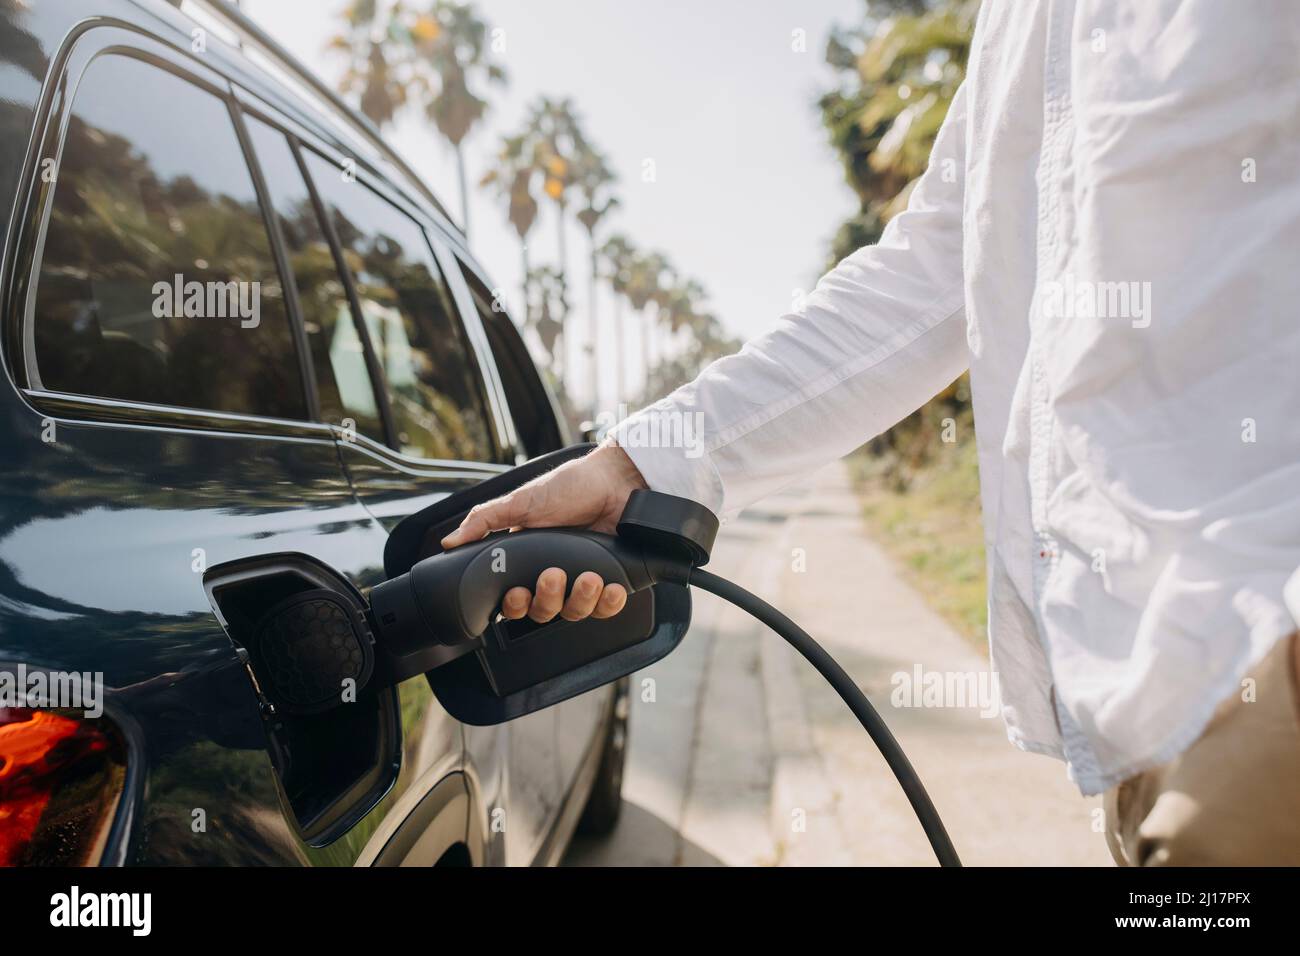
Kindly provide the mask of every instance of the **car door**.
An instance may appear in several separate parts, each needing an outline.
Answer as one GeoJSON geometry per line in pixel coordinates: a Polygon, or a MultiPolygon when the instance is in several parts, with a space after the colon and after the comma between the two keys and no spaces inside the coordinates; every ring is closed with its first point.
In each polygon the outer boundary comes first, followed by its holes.
{"type": "MultiPolygon", "coordinates": [[[[341,466],[332,430],[316,420],[295,298],[282,280],[255,173],[246,161],[238,114],[223,77],[172,47],[116,26],[81,33],[63,59],[62,90],[33,140],[57,175],[33,178],[20,224],[6,355],[19,390],[1,389],[9,465],[0,474],[0,632],[10,652],[38,654],[43,665],[100,673],[140,740],[136,823],[128,863],[350,863],[385,811],[375,805],[394,786],[400,760],[396,694],[368,699],[336,720],[299,724],[290,751],[273,752],[246,660],[214,612],[207,586],[213,571],[290,553],[360,584],[378,579],[385,532],[357,500],[341,466]],[[286,766],[313,767],[321,773],[287,777],[286,766]],[[347,758],[326,761],[331,746],[347,758]]],[[[403,710],[428,709],[426,702],[402,700],[403,710]]]]}
{"type": "MultiPolygon", "coordinates": [[[[305,325],[323,419],[335,425],[344,468],[359,499],[385,530],[429,504],[503,470],[515,457],[510,437],[493,407],[493,394],[468,333],[459,317],[426,230],[376,178],[340,159],[327,157],[324,146],[294,140],[297,168],[271,173],[273,193],[299,212],[296,227],[319,267],[327,251],[344,281],[305,325]]],[[[465,728],[466,749],[482,757],[473,768],[480,804],[487,812],[484,831],[500,836],[505,862],[531,861],[557,811],[563,783],[556,752],[556,714],[545,710],[496,729],[465,728]]],[[[251,134],[256,144],[263,134],[254,120],[251,134]]]]}

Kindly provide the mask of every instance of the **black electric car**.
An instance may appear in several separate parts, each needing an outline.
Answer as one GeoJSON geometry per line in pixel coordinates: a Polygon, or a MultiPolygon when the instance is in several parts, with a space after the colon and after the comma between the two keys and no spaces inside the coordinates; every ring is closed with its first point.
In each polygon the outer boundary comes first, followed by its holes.
{"type": "Polygon", "coordinates": [[[284,713],[263,695],[252,631],[267,608],[312,588],[361,593],[383,580],[388,535],[401,520],[526,460],[567,445],[566,430],[521,338],[458,230],[429,192],[366,122],[237,11],[176,0],[0,0],[0,194],[8,199],[0,283],[4,377],[0,390],[0,674],[0,864],[527,864],[556,862],[578,824],[607,829],[617,815],[627,703],[622,681],[492,728],[463,726],[441,709],[422,675],[316,714],[284,713]],[[18,674],[103,680],[103,716],[28,691],[18,674]]]}

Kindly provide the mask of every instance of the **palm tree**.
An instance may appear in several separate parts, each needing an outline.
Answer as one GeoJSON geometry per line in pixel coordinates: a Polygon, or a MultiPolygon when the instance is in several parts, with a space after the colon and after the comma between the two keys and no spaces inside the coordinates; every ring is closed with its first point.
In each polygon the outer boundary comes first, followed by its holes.
{"type": "MultiPolygon", "coordinates": [[[[823,123],[843,162],[846,178],[859,197],[860,211],[842,225],[832,241],[832,263],[879,238],[888,220],[905,207],[916,179],[926,168],[934,137],[964,76],[979,0],[873,0],[865,18],[854,29],[834,31],[827,46],[826,61],[840,74],[836,86],[819,99],[823,123]]],[[[891,453],[882,472],[888,485],[904,490],[935,444],[933,423],[943,417],[969,415],[969,387],[964,377],[939,396],[870,443],[873,454],[891,453]]]]}
{"type": "Polygon", "coordinates": [[[691,325],[691,335],[705,361],[710,361],[715,357],[728,354],[736,349],[737,345],[734,339],[726,335],[720,322],[714,314],[706,312],[696,314],[691,325]]]}
{"type": "Polygon", "coordinates": [[[568,190],[574,181],[574,169],[577,158],[586,145],[570,99],[553,100],[543,95],[530,108],[526,122],[527,134],[534,142],[534,155],[544,179],[543,186],[545,194],[556,204],[558,212],[558,270],[563,275],[566,271],[565,217],[568,190]]]}
{"type": "Polygon", "coordinates": [[[704,366],[716,359],[735,352],[740,346],[739,342],[725,334],[716,316],[710,313],[696,311],[689,323],[683,327],[690,333],[688,347],[679,351],[673,356],[658,363],[650,372],[640,402],[647,403],[696,377],[704,366]]]}
{"type": "Polygon", "coordinates": [[[684,329],[693,332],[698,318],[698,307],[707,296],[703,287],[694,279],[677,280],[661,291],[660,299],[661,307],[660,314],[662,323],[666,326],[670,336],[676,337],[684,329]]]}
{"type": "Polygon", "coordinates": [[[658,303],[662,293],[662,284],[665,273],[671,273],[671,267],[665,256],[657,251],[636,256],[631,265],[627,296],[634,310],[643,314],[642,330],[642,360],[648,376],[656,361],[654,352],[655,324],[658,320],[658,303]],[[652,312],[646,312],[652,303],[656,309],[652,312]]]}
{"type": "Polygon", "coordinates": [[[651,342],[654,364],[660,363],[668,358],[668,348],[660,333],[668,324],[672,305],[673,291],[679,281],[677,271],[673,265],[666,263],[656,278],[656,287],[651,296],[651,320],[647,326],[651,342]]]}
{"type": "Polygon", "coordinates": [[[418,11],[397,0],[381,9],[379,0],[353,0],[343,11],[344,31],[329,42],[329,49],[339,51],[349,59],[340,87],[345,94],[357,96],[363,113],[381,129],[391,123],[406,104],[418,105],[453,147],[456,157],[461,197],[463,227],[468,233],[469,221],[467,178],[462,145],[465,138],[485,113],[488,103],[471,90],[473,76],[481,75],[485,82],[505,82],[505,71],[489,59],[486,24],[476,16],[471,6],[449,0],[434,0],[426,10],[418,11]]]}
{"type": "Polygon", "coordinates": [[[528,276],[530,288],[535,298],[529,303],[527,325],[534,333],[550,360],[549,364],[554,380],[562,384],[565,371],[560,363],[556,361],[557,347],[562,346],[563,317],[568,311],[567,287],[563,276],[554,268],[544,266],[534,269],[528,276]]]}
{"type": "Polygon", "coordinates": [[[471,76],[481,74],[485,82],[502,84],[507,80],[504,69],[489,59],[488,25],[477,17],[471,5],[442,0],[434,0],[428,11],[417,16],[411,24],[408,32],[415,55],[417,68],[414,74],[426,114],[452,146],[456,156],[462,211],[462,225],[467,235],[469,231],[468,190],[463,148],[464,139],[485,113],[488,103],[471,90],[471,76]]]}
{"type": "Polygon", "coordinates": [[[497,159],[497,166],[482,176],[481,186],[495,186],[499,194],[505,198],[508,206],[507,215],[520,240],[522,263],[522,292],[526,322],[530,299],[530,264],[528,250],[528,235],[537,218],[539,205],[532,192],[533,182],[537,171],[531,142],[525,134],[504,137],[497,159]]]}
{"type": "Polygon", "coordinates": [[[613,330],[615,337],[615,375],[616,405],[628,399],[625,384],[625,358],[622,313],[622,304],[627,296],[636,253],[630,242],[623,235],[615,235],[606,240],[598,250],[598,254],[605,264],[604,272],[614,296],[613,330]]]}
{"type": "Polygon", "coordinates": [[[598,254],[595,233],[600,221],[620,203],[617,197],[609,195],[616,178],[600,152],[585,142],[575,164],[575,181],[582,198],[582,206],[576,215],[587,234],[589,246],[589,274],[588,307],[589,340],[587,346],[589,355],[591,398],[593,413],[599,403],[599,385],[597,283],[599,271],[598,254]]]}
{"type": "Polygon", "coordinates": [[[826,61],[841,74],[841,82],[819,100],[823,123],[844,165],[846,178],[859,197],[861,208],[857,215],[842,226],[831,251],[836,261],[860,246],[876,241],[889,218],[906,206],[912,183],[925,169],[934,137],[964,76],[978,0],[939,0],[933,4],[912,0],[873,0],[868,16],[856,30],[834,30],[827,45],[826,61]]]}
{"type": "Polygon", "coordinates": [[[398,71],[388,57],[389,42],[400,32],[390,10],[385,14],[380,12],[378,0],[352,0],[343,11],[343,32],[330,40],[326,49],[343,54],[348,60],[340,85],[341,92],[355,97],[363,114],[381,128],[390,123],[407,101],[407,85],[398,76],[398,71]]]}
{"type": "MultiPolygon", "coordinates": [[[[542,95],[529,109],[523,135],[530,145],[536,170],[542,177],[544,194],[555,204],[557,215],[557,270],[560,280],[567,284],[567,246],[566,237],[568,192],[574,181],[575,160],[587,145],[569,98],[554,100],[542,95]]],[[[567,353],[569,349],[567,310],[559,318],[561,325],[561,353],[567,353]]]]}

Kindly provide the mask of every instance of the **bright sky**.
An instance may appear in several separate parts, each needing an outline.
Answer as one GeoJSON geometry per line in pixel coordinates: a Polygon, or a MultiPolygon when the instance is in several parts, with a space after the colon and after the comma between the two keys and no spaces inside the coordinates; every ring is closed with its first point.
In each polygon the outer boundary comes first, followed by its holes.
{"type": "MultiPolygon", "coordinates": [[[[571,97],[590,138],[605,152],[620,181],[621,208],[604,221],[642,248],[661,249],[682,273],[696,278],[709,290],[712,309],[731,333],[745,339],[769,327],[819,275],[835,228],[856,205],[818,119],[815,100],[832,78],[821,57],[831,23],[859,23],[864,5],[860,0],[659,0],[652,4],[607,0],[476,0],[481,17],[505,31],[502,59],[510,85],[490,89],[491,112],[466,143],[471,184],[470,243],[517,315],[521,270],[518,240],[495,193],[476,186],[495,155],[502,135],[519,129],[528,103],[540,95],[571,97]],[[657,181],[643,182],[644,161],[653,160],[657,181]],[[796,30],[804,31],[806,52],[796,52],[796,30]]],[[[240,6],[288,49],[335,84],[342,62],[322,50],[337,28],[344,0],[244,0],[240,6]]],[[[403,116],[385,135],[432,187],[454,217],[459,218],[459,197],[453,154],[428,121],[415,114],[403,116]]],[[[586,335],[586,235],[575,222],[567,232],[571,302],[586,335]]],[[[532,264],[553,263],[558,243],[551,204],[547,203],[529,238],[532,264]]],[[[611,307],[604,292],[597,303],[605,327],[611,307]]],[[[601,395],[612,396],[612,373],[604,369],[601,395]]],[[[602,338],[602,367],[609,366],[610,335],[602,338]]]]}

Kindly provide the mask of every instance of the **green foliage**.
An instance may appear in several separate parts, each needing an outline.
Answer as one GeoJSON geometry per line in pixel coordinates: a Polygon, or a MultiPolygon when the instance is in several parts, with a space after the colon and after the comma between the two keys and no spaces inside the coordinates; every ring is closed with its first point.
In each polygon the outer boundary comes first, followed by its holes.
{"type": "MultiPolygon", "coordinates": [[[[921,0],[906,3],[868,0],[863,23],[851,29],[836,28],[828,41],[826,60],[839,73],[839,83],[818,100],[832,146],[840,153],[847,179],[861,201],[859,212],[840,226],[832,241],[833,262],[878,239],[890,217],[904,207],[911,188],[926,166],[934,139],[964,74],[979,0],[921,0]]],[[[969,387],[963,377],[927,405],[866,446],[880,461],[880,479],[896,491],[904,491],[915,475],[929,464],[938,438],[934,423],[950,417],[962,422],[970,417],[969,387]]]]}
{"type": "Polygon", "coordinates": [[[861,211],[836,235],[832,250],[832,264],[859,247],[877,240],[885,223],[899,208],[895,201],[924,170],[937,131],[964,76],[978,0],[943,0],[908,2],[869,0],[862,24],[850,29],[836,28],[827,42],[826,60],[838,73],[838,83],[817,101],[831,144],[841,157],[847,182],[859,197],[861,211]]]}
{"type": "MultiPolygon", "coordinates": [[[[912,187],[925,169],[935,136],[964,76],[978,0],[921,0],[906,3],[869,0],[862,24],[833,32],[827,46],[826,60],[839,74],[839,83],[818,101],[830,141],[841,157],[847,181],[860,199],[860,211],[840,226],[831,243],[832,265],[862,246],[877,242],[889,219],[904,208],[912,187]]],[[[865,517],[884,547],[896,557],[935,608],[963,633],[982,640],[986,628],[985,561],[979,500],[977,456],[968,376],[964,375],[928,403],[855,453],[849,461],[863,500],[865,517]]]]}

